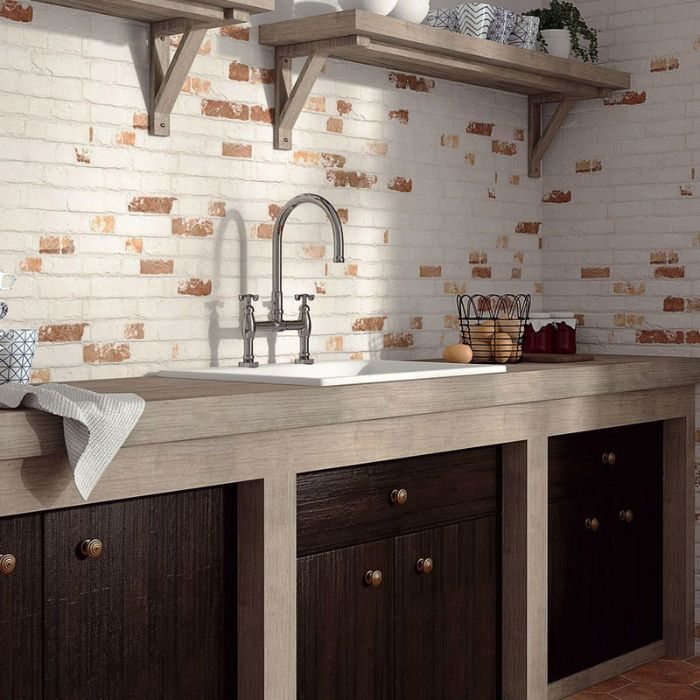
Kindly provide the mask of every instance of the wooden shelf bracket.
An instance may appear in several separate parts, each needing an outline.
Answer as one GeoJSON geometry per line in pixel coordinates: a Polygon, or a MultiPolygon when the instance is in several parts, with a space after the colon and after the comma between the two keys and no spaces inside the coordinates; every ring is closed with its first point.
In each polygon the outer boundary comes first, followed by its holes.
{"type": "Polygon", "coordinates": [[[366,37],[356,36],[289,46],[275,47],[275,103],[274,148],[280,150],[291,150],[293,129],[318,78],[324,69],[329,54],[340,50],[351,55],[353,48],[367,47],[370,42],[366,37]],[[306,56],[306,60],[295,82],[293,82],[292,69],[293,58],[306,56]]]}
{"type": "Polygon", "coordinates": [[[532,178],[540,178],[542,161],[553,140],[566,118],[574,103],[574,99],[564,99],[559,102],[555,111],[544,130],[542,130],[542,117],[543,101],[534,97],[530,97],[528,103],[528,175],[532,178]]]}

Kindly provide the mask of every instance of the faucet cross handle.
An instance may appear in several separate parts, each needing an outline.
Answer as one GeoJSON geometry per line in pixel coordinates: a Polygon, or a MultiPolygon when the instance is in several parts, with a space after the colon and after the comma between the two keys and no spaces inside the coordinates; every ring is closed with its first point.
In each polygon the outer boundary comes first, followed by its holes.
{"type": "Polygon", "coordinates": [[[255,294],[240,294],[239,297],[240,302],[241,301],[245,301],[246,305],[250,305],[252,300],[253,301],[258,301],[259,299],[259,295],[255,294]]]}
{"type": "Polygon", "coordinates": [[[301,301],[303,305],[306,305],[308,301],[312,301],[315,299],[315,295],[311,294],[295,294],[294,298],[295,298],[296,301],[301,301]]]}

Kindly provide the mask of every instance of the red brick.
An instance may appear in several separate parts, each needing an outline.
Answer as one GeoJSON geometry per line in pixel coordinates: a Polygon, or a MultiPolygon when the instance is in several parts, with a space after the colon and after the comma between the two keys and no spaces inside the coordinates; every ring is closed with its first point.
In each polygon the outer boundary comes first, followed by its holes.
{"type": "Polygon", "coordinates": [[[211,82],[208,80],[193,76],[188,76],[182,88],[182,92],[202,96],[208,94],[211,89],[211,82]]]}
{"type": "Polygon", "coordinates": [[[131,131],[122,131],[117,135],[116,140],[117,144],[127,146],[134,146],[136,142],[136,136],[135,132],[131,131]]]}
{"type": "Polygon", "coordinates": [[[204,99],[201,106],[202,115],[211,117],[242,121],[247,121],[250,117],[250,109],[247,105],[225,101],[204,99]]]}
{"type": "Polygon", "coordinates": [[[696,330],[690,330],[686,331],[685,342],[688,344],[700,344],[700,331],[696,330]]]}
{"type": "Polygon", "coordinates": [[[67,235],[62,236],[42,236],[40,240],[39,252],[42,254],[73,254],[75,250],[74,242],[72,237],[67,235]]]}
{"type": "Polygon", "coordinates": [[[655,329],[653,330],[639,330],[636,334],[636,342],[639,344],[684,344],[684,335],[683,331],[670,331],[655,329]]]}
{"type": "Polygon", "coordinates": [[[115,217],[112,215],[97,215],[91,219],[90,226],[92,232],[108,234],[115,232],[115,217]]]}
{"type": "Polygon", "coordinates": [[[354,321],[352,328],[354,332],[377,332],[383,330],[385,321],[387,317],[385,316],[376,316],[374,317],[369,317],[359,318],[354,321]]]}
{"type": "Polygon", "coordinates": [[[214,230],[212,221],[208,219],[195,219],[176,218],[172,220],[172,231],[173,235],[191,237],[207,237],[213,235],[214,230]]]}
{"type": "Polygon", "coordinates": [[[459,147],[459,141],[460,143],[459,135],[455,134],[442,134],[440,140],[440,146],[454,149],[459,147]]]}
{"type": "Polygon", "coordinates": [[[617,92],[612,96],[604,99],[604,104],[609,106],[622,105],[639,105],[645,103],[647,98],[647,94],[646,91],[636,91],[628,90],[630,91],[617,92]]]}
{"type": "Polygon", "coordinates": [[[326,128],[327,131],[333,133],[343,133],[343,123],[342,119],[334,117],[329,117],[327,121],[326,128]]]}
{"type": "Polygon", "coordinates": [[[148,114],[144,113],[135,113],[133,117],[133,128],[136,129],[144,130],[148,129],[149,125],[149,119],[148,114]]]}
{"type": "Polygon", "coordinates": [[[132,340],[141,340],[145,338],[144,323],[131,323],[125,325],[124,331],[124,335],[125,339],[132,340]]]}
{"type": "Polygon", "coordinates": [[[253,67],[250,72],[250,82],[253,84],[273,84],[275,80],[275,74],[274,70],[269,68],[253,67]]]}
{"type": "Polygon", "coordinates": [[[467,289],[466,283],[459,283],[455,281],[445,281],[443,287],[443,293],[450,295],[458,295],[465,294],[467,289]]]}
{"type": "Polygon", "coordinates": [[[150,259],[140,259],[140,274],[145,275],[168,275],[173,274],[174,268],[174,260],[150,259]]]}
{"type": "Polygon", "coordinates": [[[388,189],[393,191],[405,193],[410,193],[413,188],[413,184],[412,179],[407,179],[403,177],[397,176],[389,181],[388,185],[388,189]]]}
{"type": "Polygon", "coordinates": [[[245,25],[228,25],[220,28],[219,32],[223,36],[242,41],[248,41],[250,36],[249,26],[245,25]]]}
{"type": "Polygon", "coordinates": [[[23,5],[19,0],[2,0],[0,3],[0,17],[14,21],[27,23],[33,21],[33,8],[31,3],[23,5]]]}
{"type": "Polygon", "coordinates": [[[472,121],[466,128],[466,133],[490,137],[492,136],[495,124],[491,123],[480,122],[472,121]]]}
{"type": "Polygon", "coordinates": [[[341,99],[336,101],[336,109],[340,115],[346,115],[352,112],[352,103],[341,99]]]}
{"type": "Polygon", "coordinates": [[[303,257],[311,259],[322,259],[325,255],[325,246],[320,244],[308,244],[303,246],[303,257]]]}
{"type": "Polygon", "coordinates": [[[21,272],[36,273],[41,272],[43,263],[42,258],[38,257],[27,257],[19,263],[19,268],[21,272]]]}
{"type": "Polygon", "coordinates": [[[111,343],[109,344],[91,344],[84,347],[83,352],[84,362],[90,364],[107,364],[120,363],[127,360],[131,357],[129,344],[119,344],[111,343]]]}
{"type": "Polygon", "coordinates": [[[253,105],[250,110],[250,118],[252,121],[257,123],[272,124],[274,120],[274,109],[257,105],[253,105]]]}
{"type": "Polygon", "coordinates": [[[664,312],[683,312],[685,308],[685,302],[683,298],[677,297],[668,296],[664,299],[663,308],[664,312]]]}
{"type": "Polygon", "coordinates": [[[268,223],[261,223],[254,226],[252,230],[252,237],[256,239],[264,240],[268,240],[272,239],[273,231],[273,225],[268,223]]]}
{"type": "Polygon", "coordinates": [[[411,317],[409,324],[412,330],[421,330],[423,327],[423,318],[420,316],[411,317]]]}
{"type": "Polygon", "coordinates": [[[83,147],[77,148],[77,146],[74,150],[75,152],[76,162],[80,164],[91,164],[91,154],[90,149],[83,147]]]}
{"type": "Polygon", "coordinates": [[[322,113],[326,111],[326,102],[325,97],[321,96],[311,96],[306,101],[304,109],[311,112],[322,113]]]}
{"type": "Polygon", "coordinates": [[[349,187],[357,189],[371,189],[377,182],[377,176],[354,171],[334,170],[327,171],[327,180],[336,187],[349,187]]]}
{"type": "Polygon", "coordinates": [[[610,276],[610,267],[590,267],[588,268],[581,268],[581,279],[608,279],[610,276]]]}
{"type": "Polygon", "coordinates": [[[347,277],[357,277],[358,273],[358,265],[355,263],[349,263],[344,268],[344,275],[347,277]]]}
{"type": "Polygon", "coordinates": [[[346,158],[342,155],[330,153],[320,153],[320,162],[322,166],[326,167],[339,168],[343,168],[346,163],[346,158]]]}
{"type": "Polygon", "coordinates": [[[441,277],[442,273],[442,267],[439,265],[420,265],[420,278],[437,278],[441,277]]]}
{"type": "Polygon", "coordinates": [[[230,143],[223,142],[222,145],[222,155],[226,157],[245,158],[252,158],[252,144],[230,143]]]}
{"type": "Polygon", "coordinates": [[[562,204],[571,202],[572,196],[571,191],[553,190],[544,194],[542,201],[545,203],[562,204]]]}
{"type": "Polygon", "coordinates": [[[498,154],[509,156],[513,156],[517,154],[517,144],[500,140],[492,140],[492,152],[498,154]]]}
{"type": "Polygon", "coordinates": [[[213,201],[209,202],[208,209],[209,216],[221,218],[226,217],[227,214],[225,202],[219,201],[213,201]]]}
{"type": "Polygon", "coordinates": [[[676,279],[685,277],[685,270],[684,266],[666,266],[664,267],[657,267],[654,271],[656,278],[665,279],[676,279]]]}
{"type": "Polygon", "coordinates": [[[691,185],[682,185],[679,187],[680,195],[683,197],[694,197],[694,187],[691,185]]]}
{"type": "Polygon", "coordinates": [[[41,326],[39,330],[39,342],[43,343],[64,342],[77,342],[82,341],[85,329],[89,325],[86,323],[76,323],[74,324],[69,324],[49,325],[41,326]]]}
{"type": "Polygon", "coordinates": [[[47,368],[39,369],[32,370],[31,374],[30,379],[31,384],[43,384],[51,382],[51,370],[47,368]]]}
{"type": "Polygon", "coordinates": [[[435,81],[433,80],[408,74],[394,72],[390,74],[390,80],[397,89],[406,89],[417,92],[428,93],[432,91],[435,85],[435,81]]]}
{"type": "Polygon", "coordinates": [[[141,196],[132,199],[128,206],[129,212],[161,214],[170,214],[172,210],[172,206],[176,198],[172,197],[141,196]]]}
{"type": "Polygon", "coordinates": [[[125,241],[125,252],[130,253],[134,253],[141,254],[143,251],[143,238],[130,238],[125,241]]]}
{"type": "Polygon", "coordinates": [[[662,72],[678,70],[680,66],[680,63],[678,58],[674,56],[668,56],[664,57],[652,58],[650,66],[651,72],[662,72]]]}
{"type": "Polygon", "coordinates": [[[479,266],[481,267],[474,267],[472,270],[472,277],[482,279],[490,279],[492,275],[491,267],[479,266]]]}
{"type": "Polygon", "coordinates": [[[615,282],[613,288],[614,293],[617,294],[631,296],[642,296],[646,293],[646,288],[643,282],[636,286],[630,282],[615,282]]]}
{"type": "Polygon", "coordinates": [[[398,121],[403,124],[408,124],[409,120],[409,111],[405,109],[396,109],[398,110],[393,110],[388,113],[389,119],[398,121]]]}
{"type": "Polygon", "coordinates": [[[413,333],[393,333],[385,334],[383,340],[384,348],[402,348],[411,347],[414,342],[413,333]]]}
{"type": "Polygon", "coordinates": [[[590,160],[587,159],[583,160],[578,160],[576,163],[576,173],[587,173],[598,172],[602,171],[602,164],[600,160],[590,160]]]}
{"type": "Polygon", "coordinates": [[[535,221],[521,221],[516,225],[515,229],[515,233],[525,234],[529,234],[538,235],[540,231],[541,226],[541,222],[535,221]]]}
{"type": "Polygon", "coordinates": [[[197,296],[207,296],[211,295],[212,289],[212,284],[211,280],[204,280],[197,278],[191,278],[180,282],[178,286],[178,294],[182,295],[197,296]]]}
{"type": "Polygon", "coordinates": [[[521,142],[525,142],[525,130],[522,128],[515,128],[513,136],[514,140],[521,142]]]}
{"type": "Polygon", "coordinates": [[[480,250],[470,250],[468,257],[469,264],[479,264],[483,265],[488,263],[488,255],[486,251],[480,250]]]}
{"type": "Polygon", "coordinates": [[[342,352],[344,345],[344,341],[343,336],[332,336],[326,339],[325,348],[327,352],[342,352]]]}
{"type": "Polygon", "coordinates": [[[456,315],[452,314],[448,314],[443,317],[443,327],[446,329],[458,330],[460,326],[459,319],[456,315]]]}

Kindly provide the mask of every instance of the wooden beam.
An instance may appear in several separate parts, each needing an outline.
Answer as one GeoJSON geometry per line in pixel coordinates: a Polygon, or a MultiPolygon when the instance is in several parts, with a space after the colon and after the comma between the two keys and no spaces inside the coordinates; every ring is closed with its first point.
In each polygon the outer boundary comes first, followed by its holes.
{"type": "Polygon", "coordinates": [[[694,444],[695,435],[694,410],[683,417],[664,421],[664,508],[663,515],[664,529],[663,550],[664,554],[663,609],[663,629],[667,656],[683,659],[688,658],[694,654],[694,444]]]}
{"type": "Polygon", "coordinates": [[[158,24],[151,26],[151,100],[149,120],[149,133],[158,136],[170,136],[170,115],[188,74],[206,35],[206,29],[198,28],[190,28],[185,31],[174,57],[170,61],[170,48],[167,34],[163,33],[158,24]]]}
{"type": "Polygon", "coordinates": [[[527,440],[503,445],[503,503],[502,507],[503,569],[502,602],[503,700],[541,700],[547,697],[548,679],[547,621],[548,587],[548,442],[547,436],[538,436],[527,440]]]}
{"type": "Polygon", "coordinates": [[[557,107],[543,133],[541,131],[541,119],[542,109],[541,104],[529,100],[529,134],[530,138],[528,146],[528,176],[535,178],[541,177],[541,165],[543,158],[573,105],[573,99],[564,99],[557,107]]]}

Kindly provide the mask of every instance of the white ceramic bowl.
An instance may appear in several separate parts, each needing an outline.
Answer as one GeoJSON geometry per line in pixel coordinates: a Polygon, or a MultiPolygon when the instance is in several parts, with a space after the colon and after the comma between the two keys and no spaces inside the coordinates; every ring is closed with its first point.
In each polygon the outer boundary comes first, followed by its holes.
{"type": "Polygon", "coordinates": [[[339,4],[343,10],[349,10],[356,9],[383,15],[387,15],[393,10],[397,3],[397,0],[340,0],[339,4]]]}
{"type": "Polygon", "coordinates": [[[429,12],[430,4],[429,0],[397,0],[396,5],[389,16],[402,20],[415,23],[421,23],[425,18],[429,12]]]}

